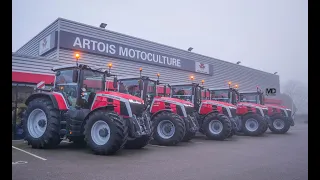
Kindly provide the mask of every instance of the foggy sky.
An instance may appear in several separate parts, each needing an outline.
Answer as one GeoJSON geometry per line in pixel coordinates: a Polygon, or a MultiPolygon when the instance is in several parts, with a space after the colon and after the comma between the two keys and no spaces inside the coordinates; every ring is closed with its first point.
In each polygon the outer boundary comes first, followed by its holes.
{"type": "Polygon", "coordinates": [[[37,0],[13,0],[12,29],[12,51],[14,52],[56,19],[60,17],[87,24],[97,26],[102,22],[108,23],[107,29],[186,50],[190,45],[194,52],[234,63],[240,60],[242,65],[269,72],[279,72],[281,87],[286,82],[293,79],[307,84],[308,43],[307,0],[201,0],[197,1],[185,0],[163,0],[159,1],[141,0],[55,0],[51,1],[37,0]]]}

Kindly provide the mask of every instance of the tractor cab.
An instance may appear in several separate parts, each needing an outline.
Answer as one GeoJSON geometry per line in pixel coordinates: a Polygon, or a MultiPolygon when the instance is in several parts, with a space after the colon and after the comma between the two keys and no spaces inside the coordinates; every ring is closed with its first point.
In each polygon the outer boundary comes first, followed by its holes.
{"type": "Polygon", "coordinates": [[[80,108],[90,109],[94,99],[96,92],[105,91],[106,87],[106,77],[114,76],[113,88],[116,88],[116,84],[117,80],[116,76],[109,73],[106,69],[99,67],[91,67],[87,65],[80,64],[78,65],[67,65],[56,67],[52,69],[55,73],[55,81],[53,91],[61,93],[66,101],[67,105],[71,107],[80,108]]]}
{"type": "Polygon", "coordinates": [[[237,89],[233,88],[229,87],[231,88],[209,88],[208,90],[210,93],[210,100],[212,100],[224,102],[229,103],[235,105],[238,103],[239,99],[239,93],[237,89]]]}
{"type": "Polygon", "coordinates": [[[171,91],[170,95],[172,98],[176,98],[184,100],[190,102],[194,105],[195,109],[199,109],[201,103],[202,97],[202,91],[205,89],[202,87],[197,83],[173,83],[171,84],[170,85],[171,91]]]}
{"type": "Polygon", "coordinates": [[[259,104],[264,105],[265,103],[265,97],[263,93],[264,92],[262,92],[258,90],[257,91],[243,92],[240,93],[240,102],[245,102],[259,104]]]}
{"type": "Polygon", "coordinates": [[[144,100],[147,105],[150,105],[153,99],[156,95],[156,89],[157,81],[150,78],[146,76],[141,76],[139,77],[123,77],[118,79],[118,92],[132,95],[140,98],[144,100]]]}

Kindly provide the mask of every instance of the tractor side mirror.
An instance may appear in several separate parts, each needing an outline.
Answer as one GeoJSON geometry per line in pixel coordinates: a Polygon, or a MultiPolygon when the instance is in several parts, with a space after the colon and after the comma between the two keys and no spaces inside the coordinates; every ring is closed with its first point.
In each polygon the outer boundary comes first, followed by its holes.
{"type": "Polygon", "coordinates": [[[143,89],[143,81],[141,80],[139,80],[139,90],[142,91],[143,89]]]}
{"type": "Polygon", "coordinates": [[[72,81],[73,83],[77,83],[78,81],[78,71],[77,70],[73,70],[73,74],[72,81]]]}
{"type": "Polygon", "coordinates": [[[116,88],[117,88],[118,84],[118,82],[117,77],[114,77],[113,82],[113,87],[116,88]]]}

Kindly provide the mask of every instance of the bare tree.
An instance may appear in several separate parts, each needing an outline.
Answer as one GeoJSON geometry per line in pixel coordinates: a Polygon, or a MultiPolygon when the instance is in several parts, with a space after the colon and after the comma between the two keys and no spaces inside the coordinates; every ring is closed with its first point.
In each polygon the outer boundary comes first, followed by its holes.
{"type": "Polygon", "coordinates": [[[283,93],[289,96],[292,100],[292,105],[295,104],[298,110],[297,113],[302,114],[307,114],[308,112],[308,86],[303,83],[295,80],[291,80],[287,82],[286,82],[283,88],[283,93]]]}

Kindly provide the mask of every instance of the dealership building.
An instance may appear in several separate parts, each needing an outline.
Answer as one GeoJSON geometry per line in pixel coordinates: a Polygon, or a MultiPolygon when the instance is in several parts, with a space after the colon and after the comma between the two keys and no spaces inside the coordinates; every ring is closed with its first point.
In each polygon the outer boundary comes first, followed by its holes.
{"type": "Polygon", "coordinates": [[[194,82],[198,82],[205,81],[205,86],[209,88],[215,88],[228,87],[228,81],[238,85],[240,91],[248,91],[255,90],[258,85],[261,89],[270,88],[276,88],[280,93],[280,87],[279,76],[272,73],[265,72],[203,55],[198,54],[185,50],[176,48],[127,35],[107,30],[103,28],[84,24],[65,19],[58,18],[18,50],[12,53],[12,80],[13,92],[15,86],[19,86],[21,92],[31,92],[36,84],[42,81],[49,87],[54,80],[54,73],[51,71],[52,67],[61,65],[74,64],[75,60],[74,56],[75,52],[81,53],[80,63],[96,66],[106,66],[111,62],[113,66],[111,71],[119,76],[139,76],[139,68],[143,68],[142,75],[156,78],[157,73],[161,74],[160,78],[161,82],[169,83],[184,82],[190,82],[190,76],[194,76],[194,82]]]}

